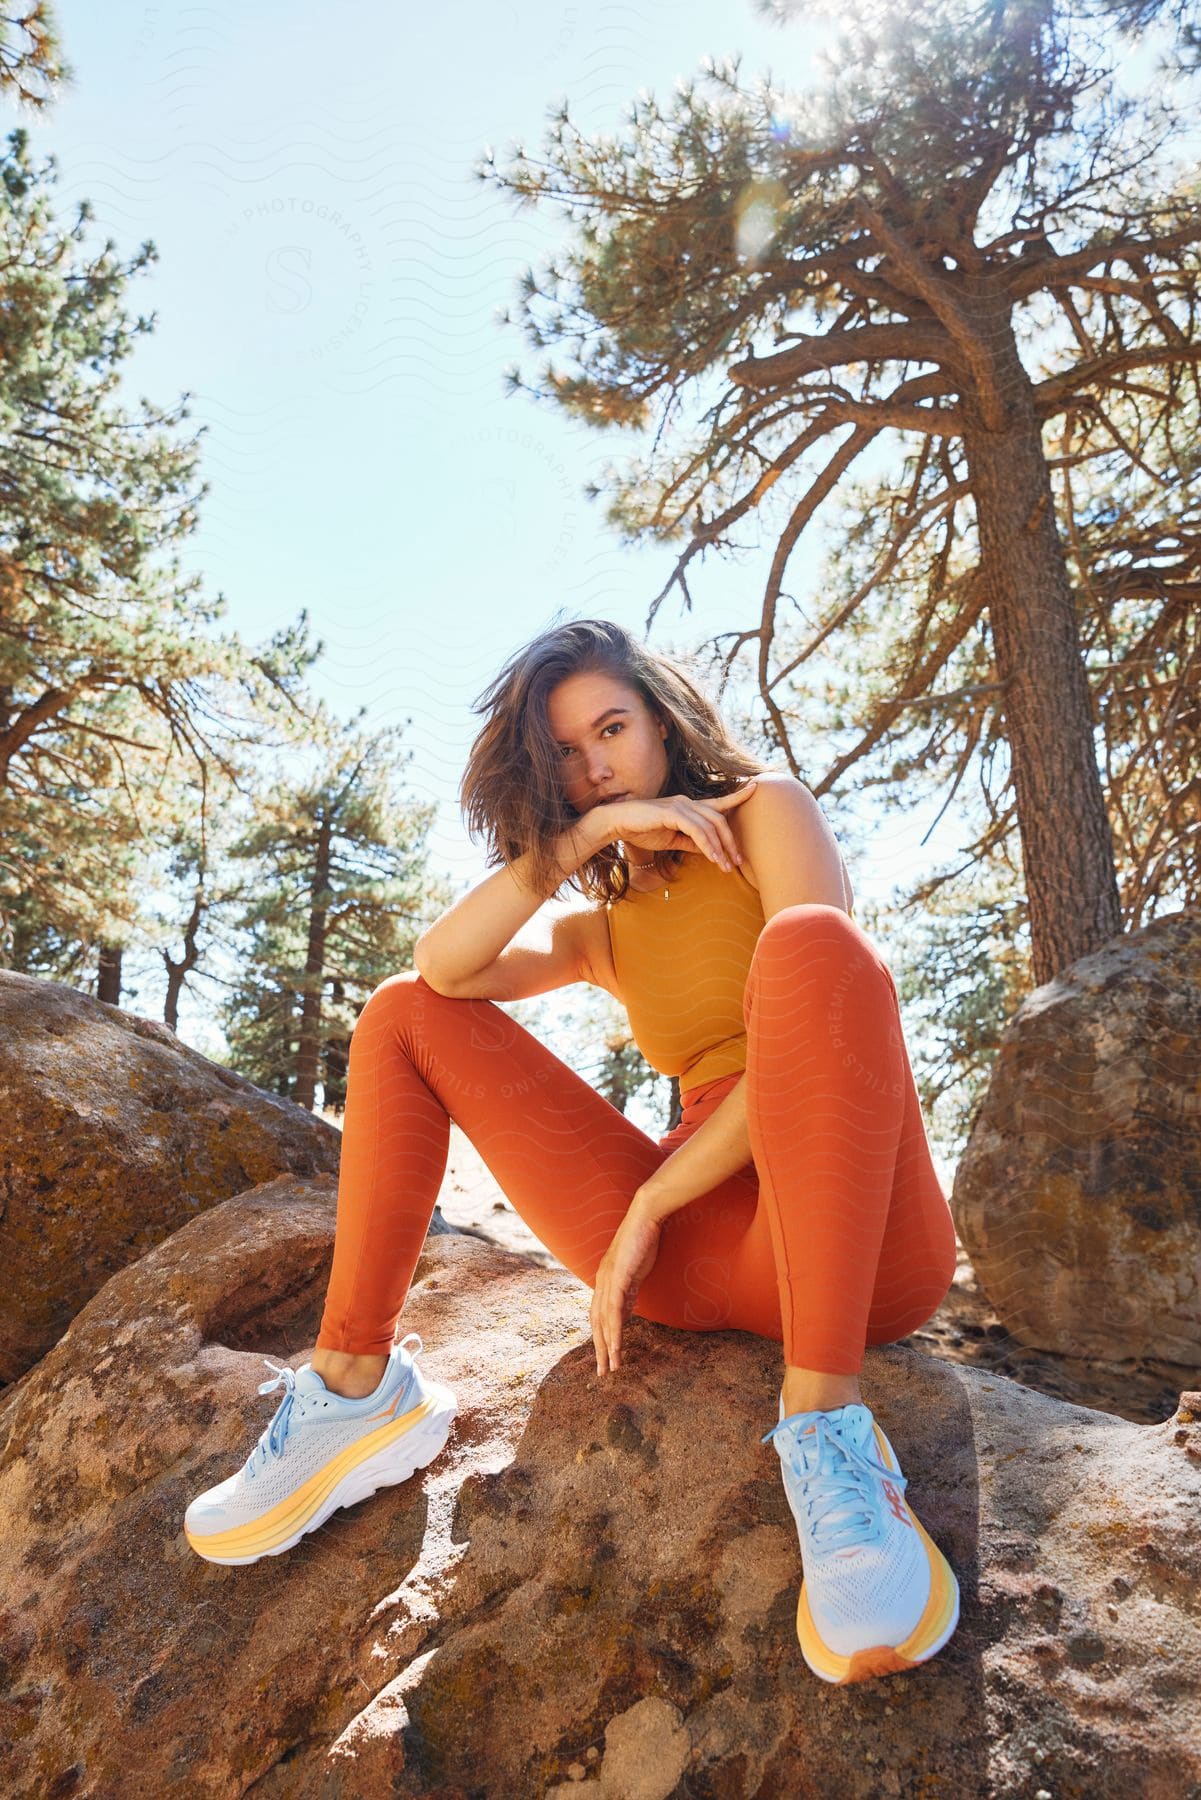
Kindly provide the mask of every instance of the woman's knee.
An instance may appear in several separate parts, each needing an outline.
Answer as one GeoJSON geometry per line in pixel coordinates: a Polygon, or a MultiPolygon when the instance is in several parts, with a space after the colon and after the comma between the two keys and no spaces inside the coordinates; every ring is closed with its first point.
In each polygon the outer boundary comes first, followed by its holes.
{"type": "Polygon", "coordinates": [[[867,957],[884,969],[885,965],[870,940],[842,908],[824,903],[801,903],[781,909],[764,923],[754,949],[754,960],[761,970],[770,965],[789,965],[795,968],[798,956],[807,968],[814,961],[840,963],[867,957]]]}
{"type": "Polygon", "coordinates": [[[842,907],[825,903],[805,902],[783,908],[766,921],[760,933],[758,944],[767,944],[817,936],[846,936],[850,941],[859,942],[865,935],[842,907]]]}
{"type": "Polygon", "coordinates": [[[834,982],[861,980],[869,971],[879,977],[883,1003],[896,991],[887,963],[859,925],[840,907],[822,903],[802,903],[782,909],[766,921],[755,944],[745,1010],[749,1010],[751,994],[766,975],[778,992],[783,984],[791,990],[800,979],[808,983],[810,975],[834,982]]]}
{"type": "Polygon", "coordinates": [[[366,1004],[370,1004],[380,997],[384,997],[384,1003],[404,1004],[414,1000],[443,1002],[461,1004],[461,1000],[455,1000],[433,988],[417,970],[409,969],[385,978],[372,992],[366,1004]]]}
{"type": "Polygon", "coordinates": [[[409,1017],[422,1012],[431,1005],[462,1005],[433,989],[416,970],[405,970],[384,979],[371,993],[358,1015],[358,1021],[369,1019],[372,1024],[409,1017]]]}
{"type": "Polygon", "coordinates": [[[361,1011],[360,1017],[369,1010],[382,1011],[410,1004],[415,994],[417,985],[422,979],[415,970],[407,970],[385,978],[370,994],[361,1011]]]}
{"type": "Polygon", "coordinates": [[[437,991],[415,970],[407,970],[386,978],[374,989],[358,1015],[351,1041],[384,1034],[412,1047],[428,1042],[463,1045],[472,1050],[506,1051],[512,1048],[522,1029],[512,1017],[493,1002],[477,998],[447,996],[437,991]]]}

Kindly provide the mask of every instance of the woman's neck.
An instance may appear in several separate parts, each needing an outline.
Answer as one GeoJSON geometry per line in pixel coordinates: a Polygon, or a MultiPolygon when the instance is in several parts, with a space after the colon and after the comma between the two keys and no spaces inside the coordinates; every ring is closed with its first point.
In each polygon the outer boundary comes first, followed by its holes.
{"type": "Polygon", "coordinates": [[[635,866],[647,860],[643,852],[636,852],[628,859],[630,868],[629,885],[634,892],[654,892],[671,885],[671,881],[678,878],[684,866],[682,862],[673,870],[670,878],[659,871],[652,860],[649,868],[640,868],[635,866]]]}

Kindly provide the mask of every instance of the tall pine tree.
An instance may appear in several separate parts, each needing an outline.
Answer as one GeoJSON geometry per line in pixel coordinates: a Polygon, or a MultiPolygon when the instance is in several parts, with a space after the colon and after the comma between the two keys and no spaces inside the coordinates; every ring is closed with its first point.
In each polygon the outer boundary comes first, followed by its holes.
{"type": "Polygon", "coordinates": [[[533,345],[557,351],[530,390],[592,423],[656,430],[646,454],[605,480],[610,520],[629,538],[684,542],[664,593],[686,586],[692,558],[732,549],[755,517],[774,539],[758,620],[730,633],[726,665],[747,648],[774,742],[793,765],[791,680],[826,647],[872,650],[883,604],[888,654],[862,734],[872,748],[934,715],[969,761],[984,727],[1003,740],[1038,982],[1120,930],[1122,913],[1081,625],[1083,613],[1135,598],[1160,620],[1186,664],[1196,616],[1195,457],[1179,422],[1196,406],[1201,221],[1194,164],[1177,153],[1196,101],[1185,8],[1030,0],[965,7],[955,0],[891,6],[848,0],[828,70],[800,95],[764,81],[744,87],[737,61],[681,85],[669,109],[642,95],[622,136],[585,137],[559,108],[541,158],[487,159],[480,173],[525,204],[560,205],[573,228],[565,250],[525,280],[517,315],[533,345]],[[1083,589],[1049,441],[1070,430],[1075,465],[1118,461],[1133,479],[1143,442],[1156,438],[1161,508],[1145,508],[1137,535],[1090,520],[1086,560],[1105,580],[1083,589]],[[805,608],[785,588],[790,558],[859,464],[887,497],[848,546],[841,581],[805,608]],[[1122,90],[1123,26],[1175,28],[1172,72],[1140,97],[1122,90]]]}
{"type": "Polygon", "coordinates": [[[313,1109],[319,1083],[335,1101],[344,1091],[348,1043],[360,1008],[378,982],[411,966],[415,938],[453,901],[446,884],[430,877],[424,845],[435,808],[406,803],[397,782],[403,764],[395,728],[364,734],[360,715],[349,727],[337,731],[324,716],[315,731],[311,772],[298,772],[297,760],[255,800],[253,819],[230,852],[247,870],[240,924],[246,943],[240,978],[224,1013],[233,1064],[253,1081],[313,1109]]]}
{"type": "Polygon", "coordinates": [[[177,547],[194,529],[204,488],[198,476],[199,434],[183,434],[187,396],[166,410],[142,399],[130,410],[118,394],[122,363],[155,320],[126,310],[126,289],[156,256],[150,242],[124,261],[110,239],[95,247],[87,202],[67,225],[52,210],[55,160],[34,161],[24,130],[15,130],[0,156],[0,830],[0,962],[21,967],[21,945],[99,946],[102,999],[119,999],[120,951],[136,927],[130,877],[142,831],[133,797],[174,753],[237,781],[242,746],[302,715],[300,676],[321,651],[308,643],[306,615],[255,651],[209,630],[226,610],[225,598],[206,599],[200,577],[181,572],[177,547]]]}

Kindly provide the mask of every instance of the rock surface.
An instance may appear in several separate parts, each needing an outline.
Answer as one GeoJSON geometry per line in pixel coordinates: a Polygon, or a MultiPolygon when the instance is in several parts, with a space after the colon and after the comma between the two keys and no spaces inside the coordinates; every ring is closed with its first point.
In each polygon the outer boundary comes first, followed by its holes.
{"type": "Polygon", "coordinates": [[[1201,1369],[1201,912],[1169,915],[1090,954],[1027,997],[1007,1028],[986,1096],[957,1169],[951,1203],[957,1228],[984,1293],[1007,1331],[1021,1343],[1077,1358],[1134,1359],[1151,1357],[1201,1369]]]}
{"type": "Polygon", "coordinates": [[[6,1124],[0,1140],[0,1255],[5,1277],[5,1303],[0,1318],[0,1383],[10,1382],[39,1360],[82,1306],[110,1277],[204,1209],[283,1172],[306,1176],[337,1171],[341,1140],[335,1129],[290,1101],[272,1095],[185,1045],[161,1022],[140,1018],[63,985],[0,970],[0,1100],[6,1124]]]}
{"type": "Polygon", "coordinates": [[[424,1336],[423,1363],[457,1390],[461,1408],[445,1452],[413,1480],[340,1513],[289,1553],[238,1569],[206,1564],[188,1549],[180,1525],[189,1498],[237,1468],[271,1415],[262,1356],[301,1363],[314,1341],[332,1249],[335,1183],[281,1178],[204,1212],[105,1284],[40,1363],[0,1400],[0,1788],[8,1796],[297,1796],[509,1800],[578,1792],[604,1800],[925,1795],[1181,1800],[1201,1783],[1198,1743],[1201,1433],[1192,1407],[1143,1428],[896,1345],[867,1352],[862,1387],[900,1455],[912,1505],[958,1571],[964,1612],[950,1645],[921,1670],[847,1688],[828,1687],[806,1669],[794,1636],[800,1555],[773,1448],[758,1437],[776,1417],[780,1346],[741,1332],[688,1333],[631,1320],[622,1371],[598,1381],[587,1321],[588,1290],[568,1274],[454,1233],[427,1239],[402,1322],[424,1336]]]}
{"type": "MultiPolygon", "coordinates": [[[[1072,1358],[1022,1344],[1007,1331],[983,1293],[961,1242],[953,1286],[933,1317],[910,1337],[911,1345],[947,1361],[1009,1377],[1052,1397],[1113,1413],[1136,1424],[1161,1423],[1173,1415],[1180,1391],[1197,1384],[1198,1366],[1153,1358],[1072,1358]]],[[[447,1171],[439,1197],[438,1211],[453,1228],[533,1257],[543,1267],[563,1268],[512,1207],[469,1139],[452,1124],[447,1171]]],[[[947,1189],[953,1182],[952,1166],[939,1169],[947,1189]]]]}

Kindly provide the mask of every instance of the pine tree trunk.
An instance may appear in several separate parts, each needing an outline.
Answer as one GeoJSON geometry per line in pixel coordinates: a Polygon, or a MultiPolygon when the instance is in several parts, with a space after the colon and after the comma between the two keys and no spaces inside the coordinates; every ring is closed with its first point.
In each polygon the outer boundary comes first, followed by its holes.
{"type": "MultiPolygon", "coordinates": [[[[341,1114],[345,1108],[350,1042],[349,1036],[328,1036],[324,1043],[324,1061],[322,1073],[323,1093],[323,1110],[341,1114]]],[[[335,1005],[344,998],[344,988],[341,981],[334,979],[331,985],[331,1003],[335,1005]]]]}
{"type": "Polygon", "coordinates": [[[177,961],[164,951],[164,962],[168,972],[168,982],[164,1008],[164,1022],[174,1031],[178,1031],[178,1014],[179,998],[187,972],[199,962],[200,956],[197,940],[198,927],[203,911],[203,888],[198,886],[194,895],[193,907],[184,934],[184,956],[177,961]]]}
{"type": "Polygon", "coordinates": [[[178,1032],[178,1006],[184,978],[183,965],[167,958],[168,982],[164,1006],[164,1023],[174,1031],[178,1032]]]}
{"type": "Polygon", "coordinates": [[[119,1006],[122,987],[122,951],[120,947],[101,945],[99,952],[98,965],[97,997],[100,1001],[119,1006]]]}
{"type": "Polygon", "coordinates": [[[312,1111],[315,1105],[321,1026],[322,983],[327,914],[326,904],[329,888],[332,828],[328,820],[323,819],[318,836],[314,870],[308,946],[305,969],[294,1098],[298,1104],[312,1111]]]}
{"type": "Polygon", "coordinates": [[[977,419],[964,439],[976,506],[981,568],[993,640],[997,678],[1008,683],[1002,698],[1015,793],[1031,931],[1034,978],[1039,985],[1122,930],[1112,837],[1094,749],[1094,722],[1067,565],[1057,528],[1048,472],[1030,383],[1007,323],[1000,344],[994,332],[998,387],[1006,402],[1003,428],[989,430],[977,419]]]}

